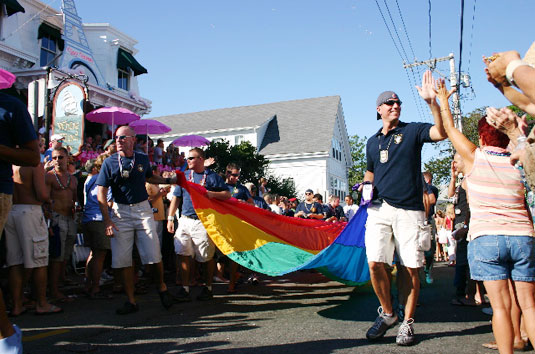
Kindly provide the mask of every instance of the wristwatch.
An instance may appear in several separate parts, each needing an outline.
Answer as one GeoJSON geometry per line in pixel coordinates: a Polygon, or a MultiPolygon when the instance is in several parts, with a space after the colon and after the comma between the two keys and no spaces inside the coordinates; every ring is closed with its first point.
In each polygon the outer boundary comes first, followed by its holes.
{"type": "Polygon", "coordinates": [[[171,216],[167,216],[167,220],[170,221],[174,221],[175,217],[170,215],[171,216]]]}

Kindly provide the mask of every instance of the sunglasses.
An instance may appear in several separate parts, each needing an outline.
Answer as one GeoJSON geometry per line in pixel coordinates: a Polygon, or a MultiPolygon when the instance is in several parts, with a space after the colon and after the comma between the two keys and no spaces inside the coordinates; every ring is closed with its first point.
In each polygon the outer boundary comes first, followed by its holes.
{"type": "Polygon", "coordinates": [[[56,140],[57,143],[63,143],[63,139],[58,139],[60,140],[56,140]]]}
{"type": "Polygon", "coordinates": [[[304,194],[306,195],[312,195],[313,193],[308,192],[306,193],[304,194]]]}
{"type": "Polygon", "coordinates": [[[383,103],[389,106],[393,106],[396,102],[400,107],[402,103],[400,100],[399,100],[389,100],[383,103]]]}
{"type": "Polygon", "coordinates": [[[191,161],[199,157],[195,156],[191,156],[187,158],[187,160],[191,161]]]}
{"type": "Polygon", "coordinates": [[[127,138],[133,138],[136,136],[120,135],[115,137],[117,141],[118,140],[123,140],[127,138]]]}
{"type": "Polygon", "coordinates": [[[65,156],[60,155],[58,156],[52,156],[52,159],[55,160],[60,160],[64,159],[65,156]]]}
{"type": "Polygon", "coordinates": [[[232,173],[232,171],[226,171],[227,174],[234,177],[239,177],[240,175],[240,173],[232,173]]]}

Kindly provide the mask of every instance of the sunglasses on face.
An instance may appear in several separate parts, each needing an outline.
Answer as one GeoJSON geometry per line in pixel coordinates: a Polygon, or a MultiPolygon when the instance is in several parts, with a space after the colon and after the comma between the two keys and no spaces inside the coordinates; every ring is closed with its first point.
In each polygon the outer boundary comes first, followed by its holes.
{"type": "Polygon", "coordinates": [[[118,140],[123,140],[127,138],[134,138],[134,136],[122,135],[117,136],[115,137],[117,141],[118,140]]]}
{"type": "Polygon", "coordinates": [[[195,156],[191,156],[187,158],[187,160],[191,161],[199,157],[195,156]]]}
{"type": "Polygon", "coordinates": [[[65,156],[59,155],[57,156],[52,156],[52,159],[55,160],[60,160],[64,159],[65,156]]]}
{"type": "Polygon", "coordinates": [[[402,102],[398,100],[389,100],[383,103],[389,106],[393,106],[396,102],[400,107],[402,103],[402,102]]]}
{"type": "Polygon", "coordinates": [[[60,140],[56,140],[57,143],[63,143],[63,139],[58,139],[60,140]]]}
{"type": "Polygon", "coordinates": [[[240,175],[240,173],[232,173],[232,171],[227,171],[227,175],[229,175],[235,177],[239,177],[240,175]]]}
{"type": "Polygon", "coordinates": [[[312,193],[308,192],[306,193],[304,194],[306,195],[312,195],[312,193]]]}

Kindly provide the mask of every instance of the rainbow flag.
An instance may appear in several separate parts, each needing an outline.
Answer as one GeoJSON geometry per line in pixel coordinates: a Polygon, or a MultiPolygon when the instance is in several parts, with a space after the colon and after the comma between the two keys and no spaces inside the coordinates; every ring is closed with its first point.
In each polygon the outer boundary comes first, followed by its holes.
{"type": "Polygon", "coordinates": [[[187,181],[181,171],[178,175],[178,183],[189,192],[196,212],[210,237],[221,252],[237,263],[256,272],[272,276],[278,276],[299,270],[315,268],[332,279],[353,285],[364,283],[370,280],[364,244],[364,236],[367,213],[367,207],[361,207],[349,223],[327,223],[323,221],[288,217],[272,213],[237,200],[233,198],[224,201],[206,198],[206,191],[204,187],[187,181]]]}

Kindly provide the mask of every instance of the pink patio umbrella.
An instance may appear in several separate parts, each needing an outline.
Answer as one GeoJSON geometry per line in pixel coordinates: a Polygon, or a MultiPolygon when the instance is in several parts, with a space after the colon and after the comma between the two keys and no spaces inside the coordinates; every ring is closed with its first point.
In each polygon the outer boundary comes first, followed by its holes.
{"type": "Polygon", "coordinates": [[[107,124],[111,124],[113,133],[115,125],[124,125],[140,119],[140,116],[125,108],[117,107],[102,107],[91,112],[86,115],[86,117],[89,121],[98,123],[107,124]]]}
{"type": "MultiPolygon", "coordinates": [[[[143,119],[141,120],[133,121],[128,125],[138,134],[146,134],[144,135],[153,134],[163,134],[168,132],[172,130],[170,127],[158,121],[150,119],[143,119]]],[[[148,153],[148,143],[146,149],[146,153],[148,153]]]]}
{"type": "Polygon", "coordinates": [[[12,86],[16,79],[15,75],[5,70],[1,69],[0,70],[0,89],[4,89],[8,88],[12,86]]]}
{"type": "Polygon", "coordinates": [[[175,139],[172,143],[173,145],[178,146],[197,147],[210,144],[210,140],[207,139],[199,135],[185,135],[175,139]]]}

